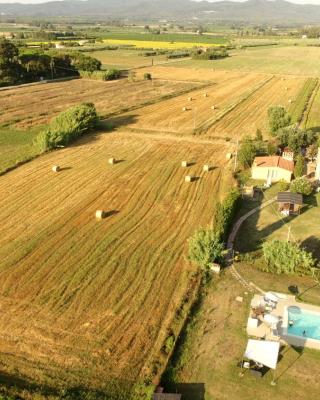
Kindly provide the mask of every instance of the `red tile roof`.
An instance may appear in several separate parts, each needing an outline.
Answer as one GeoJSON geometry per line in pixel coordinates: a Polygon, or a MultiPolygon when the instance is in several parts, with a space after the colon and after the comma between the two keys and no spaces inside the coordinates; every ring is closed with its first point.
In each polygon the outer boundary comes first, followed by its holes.
{"type": "Polygon", "coordinates": [[[257,167],[278,167],[289,171],[292,172],[294,171],[294,162],[290,160],[285,159],[279,156],[268,156],[266,157],[256,157],[254,160],[254,166],[257,167]]]}

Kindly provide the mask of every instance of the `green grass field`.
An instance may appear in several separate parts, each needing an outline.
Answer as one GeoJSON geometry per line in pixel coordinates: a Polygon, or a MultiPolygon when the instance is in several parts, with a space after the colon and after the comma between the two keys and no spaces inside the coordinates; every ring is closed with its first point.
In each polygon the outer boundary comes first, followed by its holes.
{"type": "Polygon", "coordinates": [[[102,62],[104,68],[108,68],[113,67],[121,69],[134,68],[144,66],[151,66],[153,61],[154,65],[167,61],[166,55],[162,55],[150,57],[146,57],[141,54],[144,53],[140,50],[132,50],[120,49],[118,50],[108,50],[96,51],[89,53],[89,55],[96,58],[102,62]]]}
{"type": "Polygon", "coordinates": [[[37,146],[32,143],[39,131],[39,128],[33,129],[27,131],[23,130],[9,129],[2,128],[0,131],[0,173],[13,166],[14,165],[24,161],[30,159],[38,154],[39,150],[37,146]]]}
{"type": "MultiPolygon", "coordinates": [[[[303,246],[314,252],[315,256],[320,257],[320,235],[318,222],[320,207],[320,194],[304,197],[304,207],[299,216],[292,216],[285,218],[279,212],[277,208],[277,203],[272,204],[259,212],[248,218],[244,223],[238,234],[236,242],[236,249],[242,252],[255,252],[260,250],[263,241],[276,239],[281,240],[286,240],[288,236],[289,228],[291,228],[290,239],[303,244],[303,246]]],[[[274,186],[272,193],[274,194],[278,191],[277,186],[274,186]]],[[[251,203],[253,208],[257,203],[248,201],[247,203],[251,203]]],[[[243,209],[248,211],[248,206],[243,209]]]]}
{"type": "MultiPolygon", "coordinates": [[[[239,377],[240,369],[237,365],[241,360],[247,343],[246,325],[249,312],[249,306],[251,295],[246,294],[245,290],[228,272],[219,278],[214,278],[207,290],[207,294],[202,307],[189,332],[180,360],[182,368],[178,369],[177,380],[179,384],[170,388],[184,394],[183,400],[234,400],[263,399],[286,400],[294,393],[294,399],[299,400],[317,398],[320,388],[318,373],[320,358],[320,352],[308,350],[298,350],[290,347],[282,348],[281,357],[276,372],[276,386],[271,386],[272,376],[271,370],[260,380],[246,373],[243,377],[239,377]],[[241,304],[236,302],[236,296],[242,296],[244,300],[241,304]]],[[[276,289],[287,293],[289,284],[297,284],[300,289],[309,288],[309,292],[320,305],[320,289],[310,289],[311,282],[298,277],[292,280],[287,277],[277,277],[259,272],[244,263],[239,269],[242,273],[246,272],[246,279],[252,280],[266,289],[276,289]],[[276,281],[276,286],[270,285],[272,281],[276,281]]]]}
{"type": "Polygon", "coordinates": [[[266,47],[250,48],[239,50],[230,51],[230,57],[222,60],[207,61],[197,60],[187,60],[177,64],[177,67],[210,68],[225,70],[230,70],[244,72],[258,72],[276,74],[287,74],[309,76],[320,76],[320,65],[319,61],[320,55],[320,48],[316,47],[288,46],[276,46],[274,47],[266,47]]]}
{"type": "Polygon", "coordinates": [[[221,45],[228,44],[228,39],[223,36],[204,35],[200,35],[184,33],[165,33],[159,34],[145,33],[125,32],[116,32],[109,32],[103,35],[104,40],[112,39],[140,41],[161,42],[188,42],[199,43],[199,42],[211,45],[221,45]]]}

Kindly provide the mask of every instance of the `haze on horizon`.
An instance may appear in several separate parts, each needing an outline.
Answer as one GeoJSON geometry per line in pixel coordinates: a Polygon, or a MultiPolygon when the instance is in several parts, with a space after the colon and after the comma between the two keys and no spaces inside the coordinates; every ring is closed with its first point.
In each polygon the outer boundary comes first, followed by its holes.
{"type": "MultiPolygon", "coordinates": [[[[15,3],[30,4],[45,3],[52,0],[0,0],[0,4],[3,3],[15,3]]],[[[285,0],[287,1],[298,4],[311,4],[320,5],[320,0],[285,0]]],[[[242,2],[248,0],[228,0],[231,1],[242,2]]],[[[206,0],[212,2],[221,1],[223,0],[206,0]]],[[[191,0],[194,1],[203,1],[201,0],[191,0]]],[[[57,1],[61,1],[63,0],[59,0],[57,1]]]]}

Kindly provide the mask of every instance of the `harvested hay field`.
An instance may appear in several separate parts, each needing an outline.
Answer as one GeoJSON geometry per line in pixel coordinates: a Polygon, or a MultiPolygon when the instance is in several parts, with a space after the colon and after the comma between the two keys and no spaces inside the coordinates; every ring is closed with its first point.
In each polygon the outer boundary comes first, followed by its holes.
{"type": "Polygon", "coordinates": [[[185,260],[187,240],[199,226],[207,226],[211,220],[215,201],[221,197],[231,178],[226,172],[225,149],[209,142],[203,143],[192,138],[184,140],[173,138],[163,139],[119,132],[88,138],[79,142],[75,146],[47,154],[3,176],[0,182],[0,310],[0,360],[3,373],[53,387],[86,385],[105,389],[113,399],[127,399],[132,382],[150,373],[155,359],[161,359],[161,349],[186,294],[191,289],[195,267],[185,260]],[[97,222],[95,214],[98,209],[108,211],[105,219],[97,222]],[[193,160],[193,165],[186,169],[180,167],[183,159],[193,160]],[[187,174],[198,177],[195,182],[185,184],[184,179],[187,174]],[[216,167],[208,173],[202,171],[204,163],[216,167]],[[116,157],[119,162],[114,165],[108,165],[109,157],[116,157]],[[59,165],[62,169],[58,174],[52,172],[52,165],[59,165]]]}
{"type": "Polygon", "coordinates": [[[273,105],[283,105],[288,109],[293,105],[288,103],[290,99],[296,100],[304,86],[305,78],[283,78],[266,75],[246,74],[235,76],[225,81],[221,81],[211,87],[195,91],[186,95],[179,96],[157,104],[144,107],[132,113],[130,118],[135,122],[128,127],[142,131],[152,131],[172,133],[182,135],[206,135],[212,138],[231,138],[236,136],[253,135],[259,127],[265,134],[267,131],[267,112],[269,107],[273,105]],[[191,95],[193,101],[188,101],[191,95]]]}
{"type": "Polygon", "coordinates": [[[83,102],[92,102],[96,105],[98,112],[102,115],[106,115],[146,103],[159,99],[165,96],[186,91],[193,88],[197,88],[197,83],[161,81],[157,81],[153,83],[149,81],[144,81],[130,82],[126,79],[112,82],[105,82],[82,79],[77,79],[72,81],[51,83],[35,86],[16,88],[10,90],[0,91],[0,125],[14,125],[15,128],[24,129],[33,126],[47,123],[53,116],[71,106],[83,102]]]}
{"type": "Polygon", "coordinates": [[[128,114],[134,122],[128,126],[138,130],[152,130],[160,132],[167,132],[176,133],[184,135],[192,134],[196,131],[204,129],[214,122],[219,115],[229,109],[234,103],[237,104],[241,99],[246,97],[263,85],[271,78],[266,76],[250,74],[248,75],[236,75],[226,80],[219,81],[210,87],[199,90],[195,90],[187,95],[183,95],[152,105],[134,111],[128,114]]]}
{"type": "Polygon", "coordinates": [[[226,135],[231,137],[237,135],[241,136],[246,135],[253,135],[258,128],[267,135],[267,125],[268,123],[267,114],[269,107],[276,105],[282,105],[288,109],[290,108],[289,99],[296,100],[304,86],[305,78],[286,78],[274,77],[254,93],[229,112],[222,116],[206,133],[211,136],[217,136],[226,135]]]}
{"type": "Polygon", "coordinates": [[[239,77],[247,74],[244,73],[216,70],[213,63],[211,61],[212,68],[183,68],[181,67],[177,68],[177,66],[181,64],[182,60],[173,61],[173,66],[166,65],[149,67],[139,69],[138,68],[136,72],[138,77],[143,77],[144,73],[148,72],[151,73],[154,78],[162,80],[197,81],[201,82],[205,81],[226,81],[235,77],[239,77]]]}

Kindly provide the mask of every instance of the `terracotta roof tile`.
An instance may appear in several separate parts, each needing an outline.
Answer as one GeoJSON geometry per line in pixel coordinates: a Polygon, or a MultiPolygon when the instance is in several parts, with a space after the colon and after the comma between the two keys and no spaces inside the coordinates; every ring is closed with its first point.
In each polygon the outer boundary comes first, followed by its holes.
{"type": "Polygon", "coordinates": [[[266,157],[256,157],[254,160],[254,166],[257,167],[278,167],[289,171],[292,172],[294,171],[294,162],[290,160],[285,159],[279,156],[268,156],[266,157]]]}

